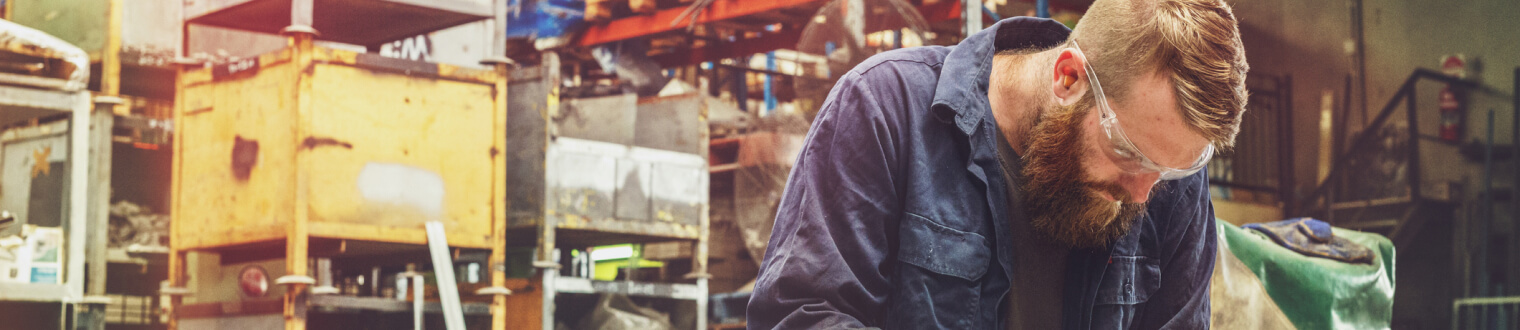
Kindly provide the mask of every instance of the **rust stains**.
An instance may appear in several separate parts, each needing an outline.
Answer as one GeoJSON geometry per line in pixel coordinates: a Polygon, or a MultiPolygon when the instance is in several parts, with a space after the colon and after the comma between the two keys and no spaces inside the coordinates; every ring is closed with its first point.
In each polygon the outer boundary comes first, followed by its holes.
{"type": "Polygon", "coordinates": [[[252,168],[257,162],[259,150],[259,144],[257,140],[249,139],[244,139],[239,135],[235,137],[232,149],[231,162],[231,167],[234,177],[240,181],[245,181],[249,179],[252,168]]]}
{"type": "Polygon", "coordinates": [[[309,136],[303,140],[302,148],[309,150],[321,146],[335,146],[347,149],[352,149],[353,145],[350,143],[331,138],[309,136]]]}

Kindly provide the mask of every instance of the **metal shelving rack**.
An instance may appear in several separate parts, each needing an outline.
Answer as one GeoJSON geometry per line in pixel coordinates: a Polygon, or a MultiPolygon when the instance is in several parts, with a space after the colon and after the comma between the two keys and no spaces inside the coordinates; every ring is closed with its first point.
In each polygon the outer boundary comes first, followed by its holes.
{"type": "Polygon", "coordinates": [[[545,52],[541,65],[514,70],[510,76],[509,93],[508,182],[512,185],[506,233],[509,245],[532,246],[536,252],[531,265],[538,270],[537,280],[523,279],[509,289],[533,294],[509,296],[511,310],[517,311],[511,329],[555,329],[556,295],[608,293],[696,301],[696,324],[705,324],[707,293],[706,265],[708,236],[707,165],[707,128],[701,98],[691,95],[637,100],[632,94],[589,99],[560,98],[560,67],[557,53],[545,52]],[[632,281],[601,281],[561,275],[558,249],[580,249],[611,244],[657,242],[662,241],[695,241],[693,271],[684,277],[695,283],[667,283],[632,281]]]}
{"type": "MultiPolygon", "coordinates": [[[[62,72],[62,76],[46,76],[0,73],[0,117],[6,121],[0,125],[9,125],[63,115],[66,120],[7,131],[7,135],[38,137],[66,134],[66,184],[59,196],[37,197],[33,199],[58,198],[64,207],[56,212],[65,216],[59,219],[63,242],[60,250],[57,283],[19,282],[0,282],[0,301],[14,302],[57,303],[78,308],[88,304],[102,304],[101,298],[86,293],[87,270],[90,279],[103,278],[103,268],[85,268],[90,236],[104,237],[104,218],[92,220],[86,215],[91,199],[87,193],[92,176],[98,175],[92,161],[92,143],[99,132],[91,130],[93,100],[85,85],[89,76],[88,57],[84,51],[46,33],[5,21],[0,24],[9,36],[3,43],[9,58],[44,62],[41,70],[62,72]]],[[[14,225],[27,222],[24,217],[20,219],[6,219],[14,225]]],[[[31,169],[11,168],[6,171],[26,171],[31,169]]],[[[77,315],[64,315],[76,321],[77,315]]]]}

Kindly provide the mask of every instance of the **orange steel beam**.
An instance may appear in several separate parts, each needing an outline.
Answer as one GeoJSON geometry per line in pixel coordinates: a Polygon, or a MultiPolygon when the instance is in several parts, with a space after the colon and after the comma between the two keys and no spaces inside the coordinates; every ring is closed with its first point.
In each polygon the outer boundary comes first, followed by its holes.
{"type": "Polygon", "coordinates": [[[724,20],[817,2],[824,0],[715,0],[698,15],[690,15],[675,22],[687,8],[680,7],[661,10],[652,14],[630,16],[591,26],[583,33],[577,44],[581,46],[590,46],[660,33],[685,28],[690,22],[692,16],[696,16],[698,24],[724,20]]]}

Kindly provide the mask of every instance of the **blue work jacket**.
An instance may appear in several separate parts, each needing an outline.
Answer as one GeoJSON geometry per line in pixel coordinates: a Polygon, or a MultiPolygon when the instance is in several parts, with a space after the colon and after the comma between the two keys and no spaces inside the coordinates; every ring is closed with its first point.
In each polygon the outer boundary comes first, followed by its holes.
{"type": "MultiPolygon", "coordinates": [[[[998,49],[1048,48],[1066,40],[1070,30],[1053,20],[1021,17],[1006,19],[952,47],[916,47],[877,54],[843,75],[824,102],[790,176],[748,308],[748,324],[750,329],[857,328],[914,329],[1004,329],[1014,263],[1009,220],[1010,194],[1015,192],[1005,180],[998,160],[997,125],[990,113],[987,91],[992,59],[998,49]]],[[[1129,233],[1105,249],[1072,250],[1067,263],[1061,320],[1064,329],[1204,329],[1209,324],[1209,286],[1217,244],[1205,170],[1190,177],[1159,183],[1146,212],[1129,233]]]]}

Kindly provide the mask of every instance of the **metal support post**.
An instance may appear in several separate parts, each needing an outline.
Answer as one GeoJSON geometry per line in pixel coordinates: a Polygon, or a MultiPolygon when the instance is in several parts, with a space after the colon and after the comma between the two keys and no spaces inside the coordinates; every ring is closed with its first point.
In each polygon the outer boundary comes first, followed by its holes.
{"type": "MultiPolygon", "coordinates": [[[[537,259],[533,264],[542,273],[542,277],[541,326],[542,330],[554,330],[554,315],[556,291],[555,281],[559,274],[560,265],[555,260],[555,219],[543,213],[539,227],[537,259]]],[[[542,79],[548,83],[549,97],[551,101],[550,108],[559,102],[551,98],[557,98],[560,82],[560,63],[556,52],[544,52],[541,66],[545,71],[542,79]]],[[[543,125],[548,128],[550,118],[545,116],[543,125]]],[[[545,109],[550,113],[555,113],[557,109],[545,109]]]]}
{"type": "Polygon", "coordinates": [[[963,0],[963,11],[962,15],[964,23],[963,37],[968,37],[975,33],[980,31],[984,28],[982,20],[983,5],[981,0],[963,0]]]}
{"type": "MultiPolygon", "coordinates": [[[[296,189],[294,208],[286,239],[286,275],[276,280],[277,284],[287,284],[284,302],[285,329],[290,330],[302,330],[306,328],[309,287],[316,282],[308,275],[309,241],[309,208],[308,169],[312,166],[306,153],[297,153],[295,162],[298,169],[294,184],[296,189]]],[[[284,31],[289,35],[291,45],[295,51],[295,62],[298,67],[305,68],[311,66],[315,31],[301,31],[299,22],[309,23],[311,0],[292,0],[293,25],[284,31]],[[300,19],[304,10],[305,21],[300,19]]],[[[308,114],[311,110],[301,96],[311,89],[310,70],[302,70],[290,78],[297,82],[298,95],[293,101],[299,120],[296,129],[303,134],[308,131],[310,126],[308,114]]]]}
{"type": "MultiPolygon", "coordinates": [[[[487,264],[491,286],[476,291],[476,295],[494,295],[491,307],[492,329],[505,329],[507,325],[507,296],[513,292],[505,287],[506,277],[505,237],[507,216],[508,198],[505,194],[507,188],[506,159],[504,152],[497,152],[492,154],[493,181],[491,253],[487,264]]],[[[508,111],[509,69],[515,64],[503,55],[505,51],[505,27],[507,20],[507,0],[495,0],[496,23],[492,49],[487,58],[481,61],[492,65],[498,77],[495,87],[495,132],[506,132],[508,111]]],[[[493,136],[494,150],[507,150],[506,135],[493,136]]]]}
{"type": "Polygon", "coordinates": [[[430,221],[425,224],[429,251],[433,265],[433,270],[436,280],[445,323],[448,330],[464,330],[465,328],[457,284],[454,272],[454,264],[449,255],[449,250],[442,222],[430,221]]]}
{"type": "Polygon", "coordinates": [[[291,0],[291,25],[283,29],[281,33],[288,34],[308,34],[314,36],[318,34],[313,25],[313,4],[314,0],[291,0]]]}

